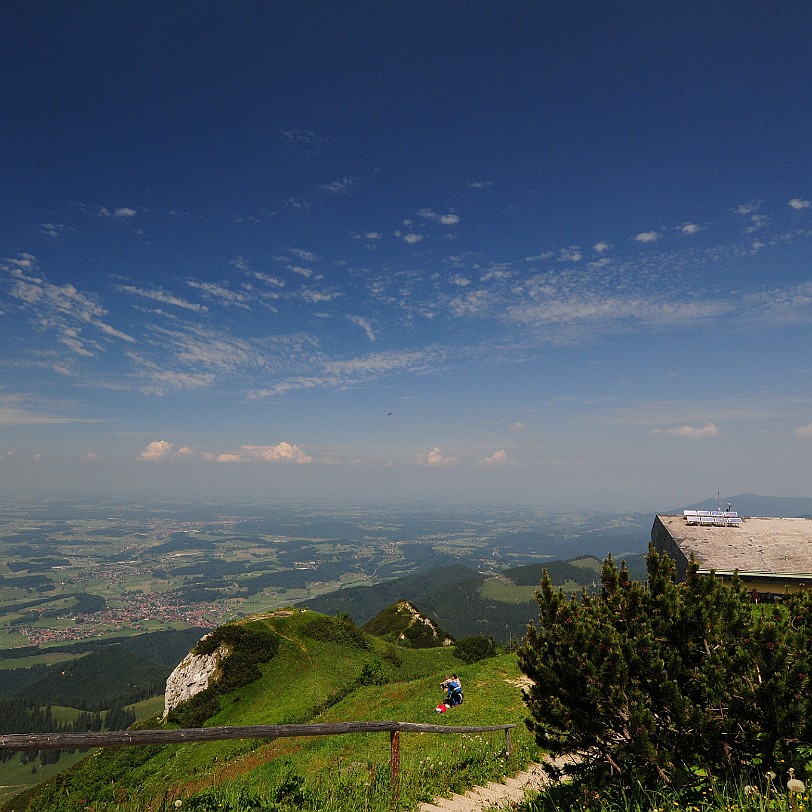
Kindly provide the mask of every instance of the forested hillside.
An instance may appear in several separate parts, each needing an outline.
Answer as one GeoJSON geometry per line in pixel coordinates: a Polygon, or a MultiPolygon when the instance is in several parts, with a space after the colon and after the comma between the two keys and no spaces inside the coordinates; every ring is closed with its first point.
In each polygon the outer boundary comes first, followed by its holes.
{"type": "MultiPolygon", "coordinates": [[[[598,587],[601,562],[595,557],[587,556],[566,561],[556,561],[526,565],[507,570],[497,575],[482,575],[471,569],[459,566],[438,568],[371,586],[347,588],[297,604],[327,614],[347,612],[357,624],[363,624],[390,605],[401,599],[407,600],[456,638],[485,635],[504,643],[525,633],[527,624],[536,614],[534,595],[546,568],[555,585],[569,591],[592,590],[598,587]]],[[[632,578],[645,580],[645,555],[632,555],[625,558],[632,578]]]]}

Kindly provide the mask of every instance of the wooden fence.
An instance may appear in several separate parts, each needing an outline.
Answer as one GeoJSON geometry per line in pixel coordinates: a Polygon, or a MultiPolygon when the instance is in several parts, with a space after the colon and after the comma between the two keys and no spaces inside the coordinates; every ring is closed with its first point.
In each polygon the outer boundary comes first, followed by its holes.
{"type": "Polygon", "coordinates": [[[399,736],[401,732],[448,734],[470,734],[505,730],[505,755],[511,755],[511,731],[516,724],[488,726],[467,726],[433,725],[391,721],[283,725],[214,727],[167,730],[137,730],[102,732],[22,734],[0,734],[0,749],[23,751],[54,749],[75,750],[160,744],[160,745],[241,739],[268,739],[368,733],[390,733],[390,778],[394,792],[397,797],[400,771],[400,747],[399,736]]]}

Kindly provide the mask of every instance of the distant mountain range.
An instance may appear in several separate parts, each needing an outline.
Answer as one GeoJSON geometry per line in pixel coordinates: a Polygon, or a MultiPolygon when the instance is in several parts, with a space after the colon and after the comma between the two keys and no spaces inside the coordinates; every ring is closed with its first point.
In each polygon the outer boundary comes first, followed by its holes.
{"type": "Polygon", "coordinates": [[[683,509],[708,510],[726,509],[728,504],[732,504],[732,510],[736,511],[742,516],[780,517],[787,518],[793,517],[812,518],[812,497],[772,497],[748,493],[732,496],[722,496],[717,499],[709,499],[702,502],[684,506],[669,512],[676,514],[681,513],[683,509]]]}

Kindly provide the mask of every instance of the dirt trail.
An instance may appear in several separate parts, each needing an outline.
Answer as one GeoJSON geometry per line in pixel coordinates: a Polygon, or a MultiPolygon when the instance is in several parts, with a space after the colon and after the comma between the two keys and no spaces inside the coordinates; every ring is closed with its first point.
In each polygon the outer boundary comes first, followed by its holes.
{"type": "MultiPolygon", "coordinates": [[[[548,784],[549,780],[541,764],[531,764],[526,770],[499,783],[492,782],[483,787],[475,787],[462,794],[455,794],[450,797],[435,798],[432,803],[423,803],[418,812],[484,812],[491,809],[506,810],[516,809],[517,805],[525,798],[528,792],[538,791],[548,784]]],[[[564,767],[568,763],[568,759],[556,759],[553,763],[560,767],[564,767]]]]}

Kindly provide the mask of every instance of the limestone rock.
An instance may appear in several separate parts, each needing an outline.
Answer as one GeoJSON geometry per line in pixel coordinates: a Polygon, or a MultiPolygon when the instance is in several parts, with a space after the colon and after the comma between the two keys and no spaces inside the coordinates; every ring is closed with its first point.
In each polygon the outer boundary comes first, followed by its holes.
{"type": "Polygon", "coordinates": [[[211,654],[203,655],[188,654],[170,675],[166,684],[165,695],[164,718],[168,715],[176,706],[208,688],[212,680],[216,678],[218,667],[229,651],[226,645],[222,645],[211,654]]]}

